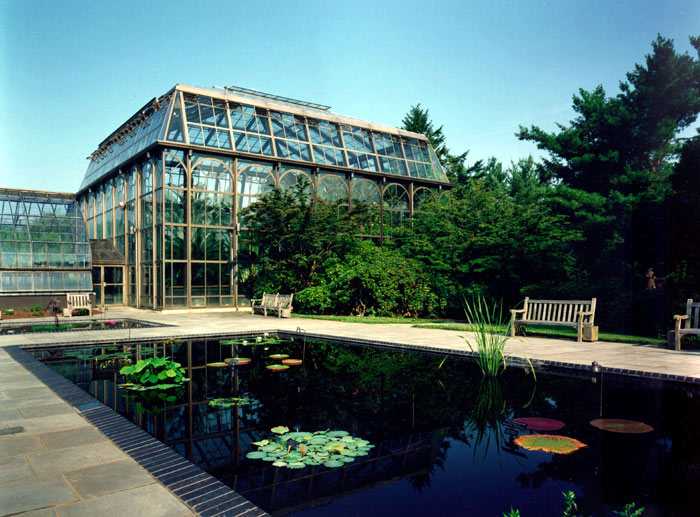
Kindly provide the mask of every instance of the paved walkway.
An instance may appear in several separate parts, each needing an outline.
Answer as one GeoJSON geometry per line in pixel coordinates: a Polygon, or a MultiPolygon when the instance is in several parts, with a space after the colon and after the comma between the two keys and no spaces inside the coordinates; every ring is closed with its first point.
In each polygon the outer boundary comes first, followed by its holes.
{"type": "MultiPolygon", "coordinates": [[[[409,325],[367,325],[298,318],[282,319],[230,312],[201,312],[163,313],[125,308],[109,309],[106,317],[110,319],[129,318],[173,325],[168,327],[0,336],[0,434],[21,426],[24,432],[0,435],[0,516],[24,512],[29,516],[84,515],[176,516],[197,514],[151,476],[145,470],[40,381],[10,357],[2,347],[14,345],[58,344],[85,341],[151,337],[162,337],[257,330],[303,330],[310,333],[411,345],[444,350],[465,351],[469,349],[460,333],[446,330],[413,328],[409,325]]],[[[601,342],[580,344],[570,340],[528,337],[509,339],[505,352],[511,356],[574,365],[587,366],[597,360],[604,368],[683,377],[687,381],[700,382],[700,351],[674,351],[663,347],[601,342]]]]}

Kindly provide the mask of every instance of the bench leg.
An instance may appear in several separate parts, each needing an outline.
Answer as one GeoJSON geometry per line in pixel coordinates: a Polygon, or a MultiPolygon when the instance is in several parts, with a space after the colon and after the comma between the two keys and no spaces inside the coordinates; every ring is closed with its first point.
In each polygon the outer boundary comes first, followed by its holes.
{"type": "Polygon", "coordinates": [[[677,352],[681,350],[681,336],[680,331],[681,321],[680,319],[676,319],[675,323],[674,334],[674,348],[677,352]]]}
{"type": "Polygon", "coordinates": [[[580,343],[582,342],[582,327],[583,327],[581,318],[578,322],[577,325],[577,342],[580,343]]]}
{"type": "Polygon", "coordinates": [[[511,320],[510,331],[510,335],[511,337],[515,337],[515,325],[514,320],[511,320]]]}

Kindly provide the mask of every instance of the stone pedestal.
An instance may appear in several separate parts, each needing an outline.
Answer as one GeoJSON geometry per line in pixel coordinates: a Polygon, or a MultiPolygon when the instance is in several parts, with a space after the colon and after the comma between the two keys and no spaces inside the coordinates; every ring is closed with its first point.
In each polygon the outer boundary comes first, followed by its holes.
{"type": "Polygon", "coordinates": [[[594,342],[598,341],[599,326],[588,325],[583,327],[583,333],[582,337],[583,341],[594,342]]]}

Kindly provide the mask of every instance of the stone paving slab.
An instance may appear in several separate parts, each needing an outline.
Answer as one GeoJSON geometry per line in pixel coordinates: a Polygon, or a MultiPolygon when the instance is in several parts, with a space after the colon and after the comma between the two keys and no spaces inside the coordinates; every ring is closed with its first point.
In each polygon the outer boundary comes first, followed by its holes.
{"type": "Polygon", "coordinates": [[[10,482],[0,485],[0,515],[7,515],[46,507],[77,500],[76,496],[62,477],[59,474],[42,478],[24,479],[10,482]]]}
{"type": "Polygon", "coordinates": [[[85,427],[39,434],[37,437],[48,450],[64,448],[90,443],[94,443],[107,440],[105,436],[92,427],[86,425],[85,427]]]}
{"type": "Polygon", "coordinates": [[[68,473],[65,476],[67,481],[82,498],[87,498],[104,495],[111,493],[154,483],[153,479],[140,467],[131,461],[123,460],[103,465],[86,468],[68,473]]]}
{"type": "Polygon", "coordinates": [[[117,447],[108,441],[92,444],[88,447],[78,446],[49,451],[28,454],[27,458],[34,469],[39,475],[57,472],[66,472],[78,469],[117,461],[125,458],[124,453],[117,447]]]}
{"type": "Polygon", "coordinates": [[[63,414],[26,419],[13,420],[4,422],[5,427],[15,427],[20,426],[24,428],[27,433],[36,433],[60,430],[82,427],[87,423],[76,412],[63,414]]]}
{"type": "Polygon", "coordinates": [[[192,515],[191,511],[162,486],[154,483],[154,484],[90,499],[73,504],[56,507],[58,515],[62,517],[82,517],[89,516],[112,517],[123,517],[127,515],[131,517],[174,517],[184,515],[192,515]]]}
{"type": "Polygon", "coordinates": [[[45,451],[44,447],[36,436],[28,435],[23,433],[0,437],[0,457],[4,458],[14,456],[45,451]]]}
{"type": "Polygon", "coordinates": [[[25,456],[10,456],[8,457],[0,458],[0,483],[34,476],[34,472],[24,457],[25,456]]]}

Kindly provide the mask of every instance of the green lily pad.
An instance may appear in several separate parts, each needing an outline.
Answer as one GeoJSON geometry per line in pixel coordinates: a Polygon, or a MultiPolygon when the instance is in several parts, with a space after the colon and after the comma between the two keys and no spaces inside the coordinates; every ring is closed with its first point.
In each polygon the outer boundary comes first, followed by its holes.
{"type": "Polygon", "coordinates": [[[325,434],[330,437],[344,437],[349,435],[350,434],[346,431],[340,430],[336,430],[334,431],[330,431],[325,434]]]}
{"type": "Polygon", "coordinates": [[[276,461],[280,458],[277,456],[270,455],[266,455],[261,458],[263,461],[272,462],[276,461]]]}
{"type": "Polygon", "coordinates": [[[289,369],[290,367],[286,365],[277,364],[274,364],[266,366],[266,369],[274,371],[279,371],[289,369]]]}
{"type": "Polygon", "coordinates": [[[291,462],[287,464],[287,468],[296,469],[298,469],[303,468],[307,466],[305,463],[301,462],[291,462]]]}
{"type": "Polygon", "coordinates": [[[290,356],[287,354],[273,354],[269,356],[272,359],[278,360],[282,359],[286,359],[290,356]]]}
{"type": "Polygon", "coordinates": [[[270,442],[269,440],[265,439],[257,442],[252,442],[252,445],[255,445],[261,447],[268,445],[270,442]]]}
{"type": "Polygon", "coordinates": [[[534,435],[526,435],[520,436],[514,440],[517,445],[529,450],[541,450],[547,452],[562,454],[569,454],[587,445],[575,439],[569,437],[556,435],[546,435],[536,434],[534,435]]]}
{"type": "Polygon", "coordinates": [[[288,466],[288,463],[284,461],[276,461],[272,463],[272,466],[279,467],[284,467],[288,466]]]}
{"type": "Polygon", "coordinates": [[[276,434],[284,434],[289,432],[289,428],[285,426],[276,426],[271,429],[271,433],[272,432],[276,434]]]}
{"type": "Polygon", "coordinates": [[[205,364],[207,365],[205,366],[210,367],[220,368],[229,366],[230,365],[225,362],[214,362],[210,363],[205,364]]]}
{"type": "Polygon", "coordinates": [[[345,466],[343,461],[335,460],[331,460],[323,463],[324,466],[329,468],[333,468],[345,466]]]}
{"type": "Polygon", "coordinates": [[[246,454],[246,458],[253,459],[260,459],[266,456],[267,455],[263,452],[259,451],[252,451],[246,454]]]}

